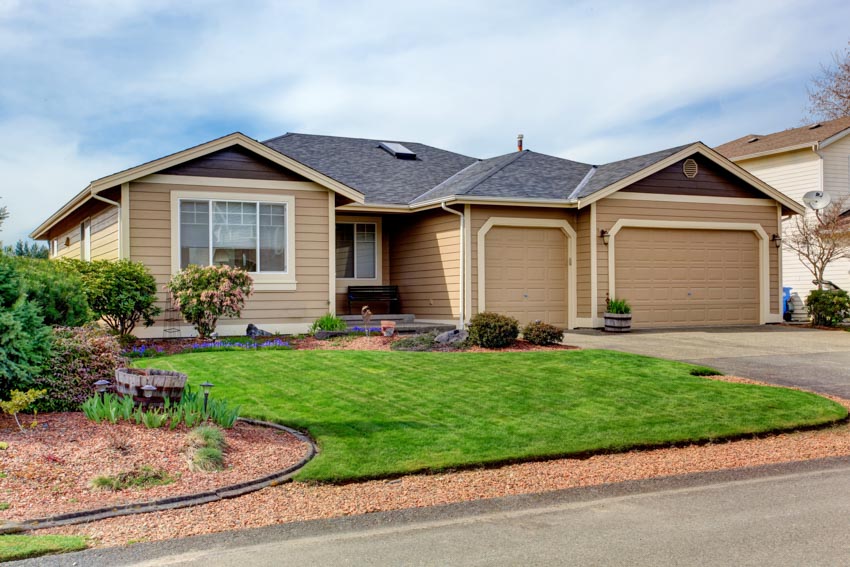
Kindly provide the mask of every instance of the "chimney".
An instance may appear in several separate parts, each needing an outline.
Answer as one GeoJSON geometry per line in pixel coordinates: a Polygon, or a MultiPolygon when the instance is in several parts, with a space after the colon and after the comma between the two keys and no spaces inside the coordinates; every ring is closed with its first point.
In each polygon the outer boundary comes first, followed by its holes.
{"type": "Polygon", "coordinates": [[[523,134],[518,134],[517,137],[517,151],[523,151],[523,134]]]}

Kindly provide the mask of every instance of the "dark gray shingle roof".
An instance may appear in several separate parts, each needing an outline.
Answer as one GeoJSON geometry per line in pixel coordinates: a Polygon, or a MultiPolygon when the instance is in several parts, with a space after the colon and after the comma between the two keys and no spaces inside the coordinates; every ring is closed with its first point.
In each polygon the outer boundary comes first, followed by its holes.
{"type": "Polygon", "coordinates": [[[364,194],[366,203],[375,204],[407,204],[420,195],[430,190],[464,168],[476,162],[474,158],[422,144],[411,142],[399,142],[417,154],[416,160],[400,160],[378,146],[381,141],[393,141],[288,133],[283,136],[262,142],[267,146],[364,194]]]}
{"type": "Polygon", "coordinates": [[[580,199],[587,197],[674,154],[692,145],[692,143],[663,150],[598,166],[595,172],[585,186],[573,197],[580,199]]]}

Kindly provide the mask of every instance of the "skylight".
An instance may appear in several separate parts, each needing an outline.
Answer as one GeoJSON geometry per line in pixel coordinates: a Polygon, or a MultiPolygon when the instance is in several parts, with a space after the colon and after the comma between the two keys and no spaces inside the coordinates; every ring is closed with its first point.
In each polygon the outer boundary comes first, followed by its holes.
{"type": "Polygon", "coordinates": [[[407,160],[416,160],[416,153],[407,148],[402,144],[395,142],[380,142],[379,147],[383,149],[398,159],[407,160]]]}
{"type": "Polygon", "coordinates": [[[809,126],[810,131],[811,129],[815,129],[821,127],[821,125],[820,123],[816,123],[809,126]]]}
{"type": "Polygon", "coordinates": [[[747,143],[752,143],[757,141],[760,139],[757,137],[753,137],[748,140],[747,139],[747,143]]]}

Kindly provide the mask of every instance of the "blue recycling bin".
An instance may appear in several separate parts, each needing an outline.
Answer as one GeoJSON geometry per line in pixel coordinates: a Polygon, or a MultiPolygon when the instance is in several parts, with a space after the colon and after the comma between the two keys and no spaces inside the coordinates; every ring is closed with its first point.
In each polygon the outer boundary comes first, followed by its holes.
{"type": "Polygon", "coordinates": [[[791,287],[783,287],[783,298],[782,313],[784,316],[787,311],[788,307],[791,297],[791,287]]]}

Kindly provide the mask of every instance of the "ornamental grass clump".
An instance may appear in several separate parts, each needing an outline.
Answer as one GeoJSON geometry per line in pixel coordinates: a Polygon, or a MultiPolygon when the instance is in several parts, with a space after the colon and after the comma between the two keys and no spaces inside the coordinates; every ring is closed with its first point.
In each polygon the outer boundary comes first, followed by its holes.
{"type": "Polygon", "coordinates": [[[253,292],[253,281],[246,271],[228,266],[204,266],[191,265],[174,275],[165,287],[172,295],[174,307],[179,310],[186,321],[194,326],[200,338],[209,338],[215,330],[219,318],[239,317],[247,299],[253,292]]]}

